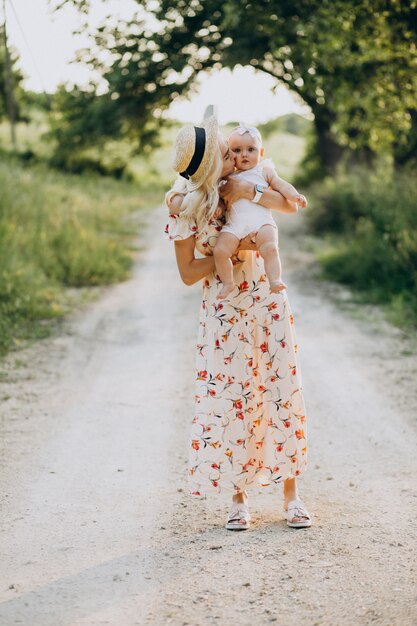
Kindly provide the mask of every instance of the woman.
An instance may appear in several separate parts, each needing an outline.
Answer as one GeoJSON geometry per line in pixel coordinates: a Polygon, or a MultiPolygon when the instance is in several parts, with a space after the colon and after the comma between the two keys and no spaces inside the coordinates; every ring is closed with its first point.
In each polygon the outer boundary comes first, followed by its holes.
{"type": "MultiPolygon", "coordinates": [[[[175,144],[173,167],[180,175],[166,199],[170,214],[165,233],[175,244],[175,253],[180,275],[185,284],[191,285],[203,278],[203,295],[200,310],[196,362],[195,416],[192,421],[188,475],[191,494],[199,498],[210,493],[231,492],[233,501],[226,524],[227,530],[249,529],[250,517],[246,488],[256,482],[263,486],[284,482],[283,514],[291,528],[311,526],[311,517],[298,495],[297,479],[305,470],[307,457],[305,412],[292,316],[286,292],[270,293],[262,260],[248,235],[240,244],[233,257],[234,276],[237,287],[226,300],[219,302],[216,298],[220,281],[215,269],[213,248],[224,221],[224,207],[242,197],[253,199],[255,191],[251,183],[230,179],[220,189],[223,202],[219,200],[218,181],[234,171],[234,157],[225,140],[218,132],[217,122],[213,116],[199,127],[185,126],[179,133],[175,144]],[[205,258],[195,258],[195,249],[203,254],[205,258]]],[[[285,200],[278,192],[268,189],[263,192],[259,201],[265,207],[291,213],[297,211],[297,206],[285,200]]]]}

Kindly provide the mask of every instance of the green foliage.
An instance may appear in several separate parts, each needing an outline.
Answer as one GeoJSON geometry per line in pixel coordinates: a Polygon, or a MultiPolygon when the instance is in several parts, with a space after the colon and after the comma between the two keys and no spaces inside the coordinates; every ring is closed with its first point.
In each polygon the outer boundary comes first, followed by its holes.
{"type": "Polygon", "coordinates": [[[321,260],[326,276],[347,284],[366,294],[366,298],[372,302],[387,303],[393,302],[398,308],[400,300],[407,315],[411,314],[413,323],[417,324],[417,187],[415,179],[404,174],[377,176],[362,170],[354,174],[329,181],[319,189],[313,190],[314,207],[309,214],[310,228],[317,234],[333,233],[336,244],[333,250],[322,255],[321,260]]]}
{"type": "MultiPolygon", "coordinates": [[[[14,101],[15,101],[15,112],[17,120],[22,119],[24,117],[21,110],[24,99],[24,92],[21,83],[23,79],[23,76],[20,70],[17,66],[19,60],[19,56],[16,50],[9,46],[9,53],[11,69],[12,84],[14,101]]],[[[0,25],[0,121],[8,115],[6,82],[6,61],[4,45],[4,25],[0,25]]]]}
{"type": "MultiPolygon", "coordinates": [[[[417,4],[395,0],[260,0],[255,3],[245,0],[227,0],[222,3],[212,0],[187,2],[183,0],[138,3],[138,13],[130,22],[104,25],[96,34],[94,46],[80,57],[102,76],[108,88],[103,100],[108,108],[127,125],[119,124],[118,132],[129,127],[146,145],[157,131],[162,113],[174,99],[192,89],[200,71],[246,64],[272,75],[278,83],[285,84],[312,108],[316,137],[315,152],[319,170],[332,171],[343,156],[352,152],[369,162],[373,154],[393,152],[403,162],[415,157],[417,118],[416,111],[417,75],[417,4]],[[150,28],[143,19],[143,6],[153,15],[156,26],[150,28]]],[[[88,120],[88,97],[83,102],[88,120]]]]}
{"type": "Polygon", "coordinates": [[[49,332],[51,320],[62,317],[69,308],[68,287],[86,287],[106,284],[125,279],[128,275],[134,249],[132,239],[138,229],[138,222],[125,219],[134,211],[161,201],[163,189],[153,188],[144,183],[140,185],[89,176],[72,176],[59,174],[40,166],[23,168],[17,160],[9,158],[7,162],[0,159],[0,286],[0,353],[18,344],[24,338],[49,332]]]}
{"type": "Polygon", "coordinates": [[[280,133],[284,132],[304,137],[310,129],[312,122],[304,117],[296,114],[288,114],[268,121],[258,126],[259,129],[263,138],[267,138],[275,133],[280,133]]]}

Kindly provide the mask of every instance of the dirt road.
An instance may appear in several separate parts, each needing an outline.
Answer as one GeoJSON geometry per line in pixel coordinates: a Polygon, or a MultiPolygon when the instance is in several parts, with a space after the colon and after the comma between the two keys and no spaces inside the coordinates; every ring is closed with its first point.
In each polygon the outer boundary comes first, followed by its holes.
{"type": "Polygon", "coordinates": [[[1,383],[1,547],[0,624],[29,626],[234,625],[362,625],[407,626],[417,622],[416,571],[417,517],[416,392],[417,357],[411,340],[382,321],[369,319],[370,308],[356,313],[343,290],[318,282],[305,242],[300,217],[279,216],[281,250],[296,327],[308,414],[309,468],[299,481],[300,493],[313,516],[313,527],[301,530],[289,529],[281,516],[282,488],[251,491],[252,529],[236,534],[223,529],[229,502],[223,498],[201,501],[187,495],[185,472],[189,425],[192,415],[194,353],[200,286],[186,287],[178,279],[172,245],[161,237],[165,214],[159,209],[148,230],[149,250],[140,255],[132,280],[105,291],[102,298],[71,319],[64,333],[10,357],[4,362],[1,383]]]}

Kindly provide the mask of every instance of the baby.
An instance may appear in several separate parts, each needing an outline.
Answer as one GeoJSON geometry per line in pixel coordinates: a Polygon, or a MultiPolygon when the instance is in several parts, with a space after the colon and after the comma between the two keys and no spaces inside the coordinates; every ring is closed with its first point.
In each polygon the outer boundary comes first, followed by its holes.
{"type": "Polygon", "coordinates": [[[307,205],[307,200],[290,184],[279,177],[276,172],[271,158],[260,161],[264,154],[260,132],[255,127],[247,127],[241,123],[239,127],[234,129],[229,138],[229,147],[235,154],[237,171],[234,175],[255,185],[256,192],[253,200],[241,199],[233,203],[226,213],[226,222],[220,233],[214,249],[214,255],[217,272],[222,280],[223,286],[216,299],[225,299],[235,287],[231,257],[236,250],[240,240],[251,232],[256,231],[256,244],[259,251],[264,260],[265,269],[272,292],[279,292],[287,287],[281,279],[281,265],[278,249],[278,230],[270,210],[257,203],[263,192],[269,187],[279,192],[288,200],[296,203],[304,209],[307,205]]]}

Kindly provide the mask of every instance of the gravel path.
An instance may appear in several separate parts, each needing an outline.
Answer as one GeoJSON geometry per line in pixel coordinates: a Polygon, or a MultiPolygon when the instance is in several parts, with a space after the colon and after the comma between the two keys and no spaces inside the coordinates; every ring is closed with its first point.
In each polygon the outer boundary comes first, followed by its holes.
{"type": "Polygon", "coordinates": [[[297,332],[308,418],[309,469],[299,480],[300,493],[313,517],[313,527],[301,530],[288,529],[281,515],[282,488],[254,488],[250,494],[252,525],[250,530],[236,534],[223,529],[229,502],[223,497],[199,501],[186,494],[186,469],[189,423],[192,417],[194,353],[200,286],[186,287],[179,280],[172,246],[160,236],[165,216],[161,209],[148,229],[149,250],[139,255],[133,279],[104,291],[101,299],[71,318],[63,333],[10,356],[4,361],[0,387],[1,411],[1,541],[0,624],[32,626],[231,625],[330,626],[406,626],[417,623],[416,530],[417,501],[416,470],[417,357],[415,340],[388,326],[372,308],[355,309],[343,289],[318,281],[300,216],[279,216],[281,250],[297,332]]]}

